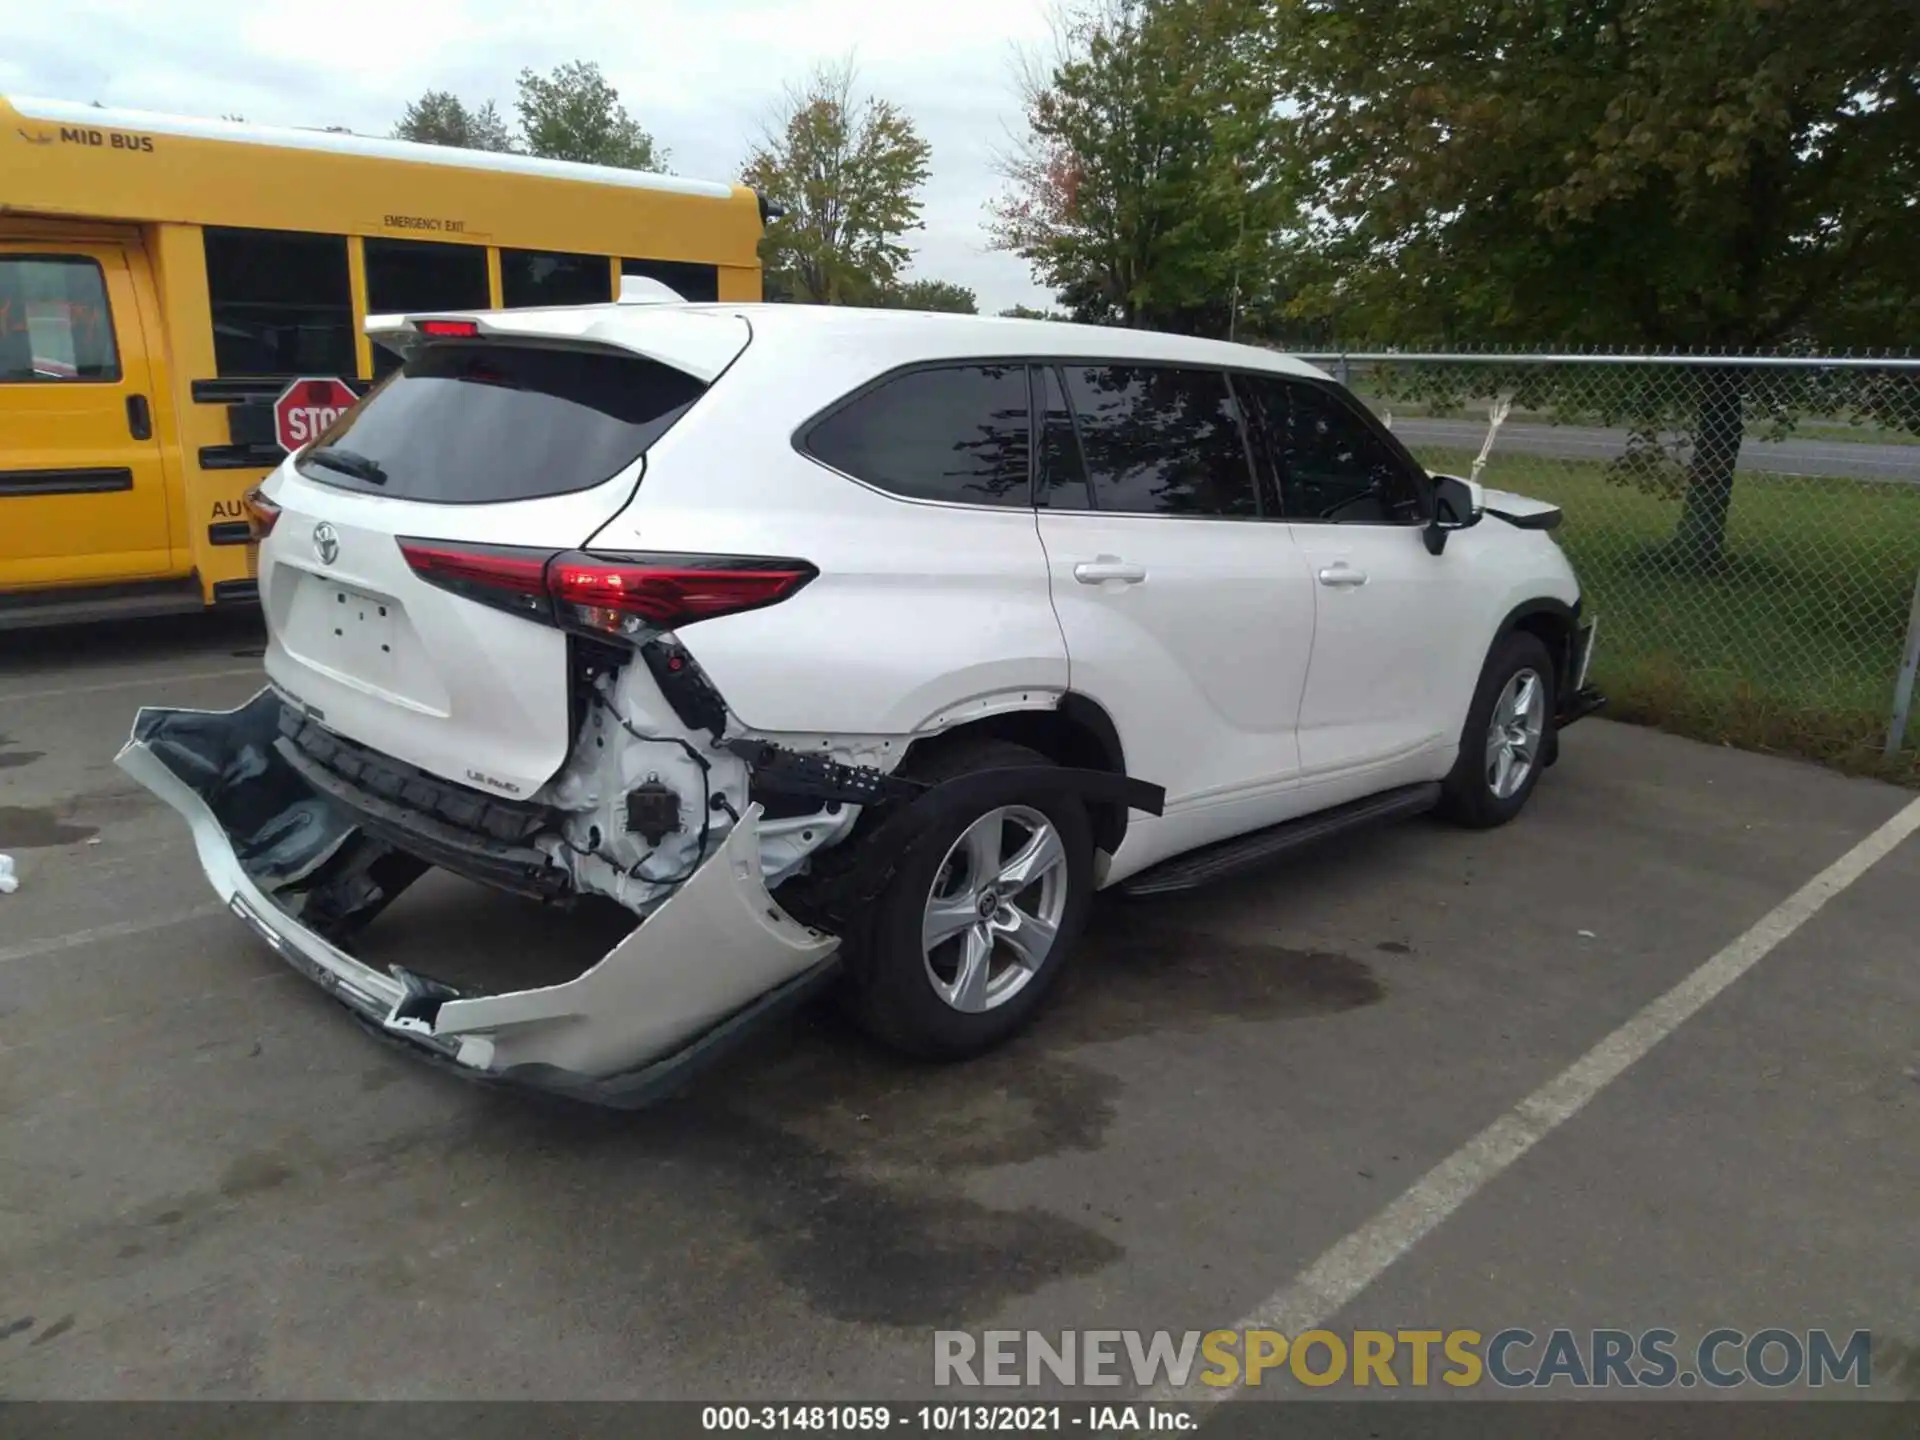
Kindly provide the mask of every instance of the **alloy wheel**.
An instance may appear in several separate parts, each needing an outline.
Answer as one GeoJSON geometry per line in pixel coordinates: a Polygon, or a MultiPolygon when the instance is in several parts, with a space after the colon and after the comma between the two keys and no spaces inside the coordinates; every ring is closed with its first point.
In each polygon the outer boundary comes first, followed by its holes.
{"type": "Polygon", "coordinates": [[[1000,1007],[1026,987],[1051,954],[1066,910],[1069,880],[1066,849],[1053,823],[1044,814],[1025,806],[1004,806],[981,815],[954,841],[937,872],[927,899],[923,920],[923,950],[927,975],[940,999],[957,1011],[977,1014],[1000,1007]]]}
{"type": "Polygon", "coordinates": [[[1492,709],[1486,744],[1486,780],[1495,799],[1508,800],[1524,786],[1538,761],[1546,718],[1546,686],[1540,674],[1529,667],[1518,670],[1504,686],[1492,709]]]}

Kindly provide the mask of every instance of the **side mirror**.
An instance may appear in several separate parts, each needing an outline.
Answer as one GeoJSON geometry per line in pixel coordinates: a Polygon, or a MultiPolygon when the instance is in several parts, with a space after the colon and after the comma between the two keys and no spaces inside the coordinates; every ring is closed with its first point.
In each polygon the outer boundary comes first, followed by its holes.
{"type": "Polygon", "coordinates": [[[1478,482],[1445,475],[1434,475],[1433,479],[1433,516],[1424,532],[1424,541],[1429,552],[1436,556],[1443,553],[1449,532],[1473,527],[1481,520],[1484,506],[1482,489],[1478,482]]]}

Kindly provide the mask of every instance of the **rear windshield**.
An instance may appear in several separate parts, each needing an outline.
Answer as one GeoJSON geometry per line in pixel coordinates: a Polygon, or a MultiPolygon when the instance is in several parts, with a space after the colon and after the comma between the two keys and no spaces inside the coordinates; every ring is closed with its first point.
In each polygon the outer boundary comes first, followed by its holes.
{"type": "Polygon", "coordinates": [[[705,393],[703,382],[658,362],[626,354],[521,345],[454,342],[423,347],[331,428],[297,463],[302,475],[319,483],[428,503],[490,503],[542,497],[591,489],[629,466],[705,393]]]}

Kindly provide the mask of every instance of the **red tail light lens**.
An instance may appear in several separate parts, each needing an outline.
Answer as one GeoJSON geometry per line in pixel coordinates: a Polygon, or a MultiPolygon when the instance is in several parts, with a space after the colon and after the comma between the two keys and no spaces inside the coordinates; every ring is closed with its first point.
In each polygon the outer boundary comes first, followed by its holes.
{"type": "Polygon", "coordinates": [[[546,568],[554,553],[549,550],[403,539],[399,543],[403,555],[414,572],[429,583],[478,602],[537,619],[551,621],[552,613],[545,581],[546,568]]]}
{"type": "Polygon", "coordinates": [[[417,323],[417,328],[422,334],[440,337],[476,337],[479,333],[478,322],[450,320],[424,320],[417,323]]]}
{"type": "Polygon", "coordinates": [[[771,605],[791,596],[818,573],[807,561],[757,557],[569,552],[408,539],[398,542],[409,565],[423,580],[482,603],[564,627],[617,637],[631,637],[771,605]]]}
{"type": "Polygon", "coordinates": [[[281,507],[264,495],[259,487],[255,486],[248,490],[242,498],[242,505],[253,542],[258,542],[265,539],[272,531],[281,513],[281,507]]]}
{"type": "Polygon", "coordinates": [[[815,577],[816,569],[802,560],[671,554],[598,554],[575,552],[556,557],[548,571],[548,583],[560,622],[614,635],[635,635],[649,629],[675,629],[699,620],[756,609],[782,601],[815,577]]]}

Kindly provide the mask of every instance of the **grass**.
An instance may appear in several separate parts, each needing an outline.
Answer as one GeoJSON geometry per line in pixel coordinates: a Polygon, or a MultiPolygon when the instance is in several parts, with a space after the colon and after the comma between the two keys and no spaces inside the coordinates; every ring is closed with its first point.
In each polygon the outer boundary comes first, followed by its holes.
{"type": "MultiPolygon", "coordinates": [[[[1602,463],[1495,452],[1482,482],[1558,503],[1567,517],[1557,534],[1580,574],[1589,609],[1600,621],[1592,678],[1610,697],[1609,713],[1711,741],[1822,760],[1848,770],[1920,786],[1920,724],[1910,724],[1906,746],[1891,761],[1881,757],[1920,557],[1920,486],[1740,473],[1735,488],[1725,563],[1709,572],[1677,562],[1669,546],[1681,503],[1613,482],[1602,463]]],[[[1421,459],[1432,468],[1465,474],[1472,457],[1461,450],[1421,449],[1421,459]]]]}
{"type": "MultiPolygon", "coordinates": [[[[1920,433],[1868,424],[1850,424],[1836,421],[1808,419],[1798,422],[1784,438],[1879,445],[1920,446],[1920,433]]],[[[1376,414],[1386,411],[1401,419],[1440,418],[1471,421],[1484,425],[1488,419],[1488,400],[1479,396],[1458,406],[1437,408],[1426,402],[1386,401],[1356,385],[1355,391],[1376,414]]],[[[1551,425],[1559,423],[1551,410],[1515,409],[1507,417],[1508,424],[1551,425]]],[[[1747,426],[1746,439],[1762,443],[1775,438],[1771,424],[1758,423],[1747,426]]],[[[1578,418],[1565,422],[1575,426],[1596,426],[1604,423],[1592,418],[1578,418]]]]}

